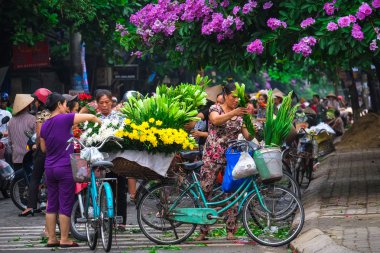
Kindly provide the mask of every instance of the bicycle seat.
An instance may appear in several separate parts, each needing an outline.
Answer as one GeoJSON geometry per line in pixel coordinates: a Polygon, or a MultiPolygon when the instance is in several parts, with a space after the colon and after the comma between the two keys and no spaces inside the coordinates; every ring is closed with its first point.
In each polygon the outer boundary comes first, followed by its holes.
{"type": "Polygon", "coordinates": [[[181,151],[180,154],[181,158],[182,158],[189,161],[193,161],[197,158],[201,157],[202,156],[202,152],[200,151],[181,151]]]}
{"type": "Polygon", "coordinates": [[[188,163],[182,163],[181,165],[184,169],[188,171],[192,171],[197,169],[201,167],[203,165],[203,161],[196,161],[198,162],[188,163]]]}
{"type": "Polygon", "coordinates": [[[113,163],[108,161],[97,161],[99,162],[92,163],[91,167],[98,167],[109,168],[113,167],[113,163]]]}

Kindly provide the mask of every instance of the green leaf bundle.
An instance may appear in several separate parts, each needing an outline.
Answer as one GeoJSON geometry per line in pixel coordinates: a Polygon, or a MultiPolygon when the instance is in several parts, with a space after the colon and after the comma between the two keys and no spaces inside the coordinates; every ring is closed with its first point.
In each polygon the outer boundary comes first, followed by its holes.
{"type": "MultiPolygon", "coordinates": [[[[239,99],[239,103],[238,106],[241,107],[247,107],[248,102],[246,98],[245,89],[245,84],[238,85],[240,84],[236,82],[235,84],[236,88],[236,92],[239,99]]],[[[248,114],[244,115],[243,116],[243,122],[246,126],[249,133],[252,137],[255,136],[255,129],[252,122],[252,115],[248,114]]]]}

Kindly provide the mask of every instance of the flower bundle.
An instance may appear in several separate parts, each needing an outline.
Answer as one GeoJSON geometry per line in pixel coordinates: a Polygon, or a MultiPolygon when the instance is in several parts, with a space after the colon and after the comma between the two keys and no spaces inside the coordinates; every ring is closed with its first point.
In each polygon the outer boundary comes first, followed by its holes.
{"type": "Polygon", "coordinates": [[[167,128],[163,126],[163,121],[152,118],[139,124],[134,123],[132,120],[127,118],[123,121],[123,125],[115,132],[115,136],[124,139],[123,145],[129,149],[144,150],[153,153],[172,153],[182,149],[193,149],[195,144],[195,140],[189,136],[187,132],[182,129],[167,128]]]}
{"type": "MultiPolygon", "coordinates": [[[[237,95],[239,99],[239,103],[238,106],[241,107],[247,107],[248,101],[245,94],[245,84],[241,84],[240,86],[237,82],[235,83],[236,89],[236,95],[237,95]]],[[[247,114],[243,116],[243,122],[246,126],[249,133],[252,137],[255,136],[255,130],[252,121],[252,115],[248,114],[247,114]]]]}
{"type": "Polygon", "coordinates": [[[112,120],[105,119],[101,125],[97,123],[87,122],[84,123],[82,127],[84,131],[83,132],[80,137],[81,141],[87,146],[91,146],[96,145],[102,142],[106,139],[111,136],[114,136],[116,131],[120,128],[123,127],[123,122],[118,120],[112,120]]]}
{"type": "Polygon", "coordinates": [[[78,100],[80,107],[84,107],[85,106],[92,100],[92,96],[89,94],[85,93],[82,93],[78,94],[78,100]]]}
{"type": "Polygon", "coordinates": [[[268,95],[268,99],[266,113],[266,122],[264,126],[264,135],[265,145],[270,146],[281,146],[289,134],[294,117],[296,112],[299,105],[293,106],[291,105],[292,101],[292,92],[283,98],[283,101],[280,108],[275,118],[274,116],[274,109],[275,107],[273,97],[272,90],[269,90],[268,95]]]}

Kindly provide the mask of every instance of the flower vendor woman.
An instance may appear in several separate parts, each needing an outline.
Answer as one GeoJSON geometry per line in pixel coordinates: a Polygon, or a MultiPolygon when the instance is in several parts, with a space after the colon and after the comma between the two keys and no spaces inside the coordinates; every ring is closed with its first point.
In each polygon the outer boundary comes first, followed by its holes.
{"type": "MultiPolygon", "coordinates": [[[[215,181],[220,170],[224,170],[226,166],[226,159],[224,155],[228,147],[227,145],[228,141],[237,139],[239,134],[242,133],[247,140],[251,140],[252,138],[243,124],[242,116],[248,113],[247,108],[237,108],[239,99],[235,92],[236,88],[235,84],[231,83],[225,86],[223,91],[225,104],[211,106],[209,118],[209,135],[206,141],[203,158],[204,165],[201,169],[200,176],[202,188],[207,198],[209,198],[214,186],[215,181]]],[[[227,229],[227,239],[232,240],[236,239],[233,235],[237,228],[236,216],[237,214],[237,207],[228,209],[226,225],[227,229]]],[[[195,240],[205,240],[208,232],[209,227],[203,225],[201,228],[201,235],[195,240]]]]}

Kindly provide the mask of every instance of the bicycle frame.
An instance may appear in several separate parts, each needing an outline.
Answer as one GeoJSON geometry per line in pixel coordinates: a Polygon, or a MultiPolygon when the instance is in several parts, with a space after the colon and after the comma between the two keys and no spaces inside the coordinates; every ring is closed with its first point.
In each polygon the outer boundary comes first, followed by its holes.
{"type": "Polygon", "coordinates": [[[199,199],[199,195],[205,208],[210,208],[219,205],[228,203],[221,209],[217,211],[218,216],[233,206],[240,201],[241,201],[238,208],[238,212],[240,212],[245,202],[250,195],[256,192],[258,196],[260,204],[266,212],[271,213],[265,205],[264,203],[258,187],[255,181],[254,176],[250,177],[246,180],[243,183],[234,193],[227,198],[223,200],[219,201],[213,201],[209,202],[206,198],[202,189],[199,181],[194,171],[193,170],[192,175],[194,182],[189,185],[180,195],[173,203],[169,208],[169,213],[173,211],[176,207],[178,203],[184,196],[188,191],[192,194],[195,199],[199,199]],[[227,202],[231,201],[230,203],[227,202]]]}

